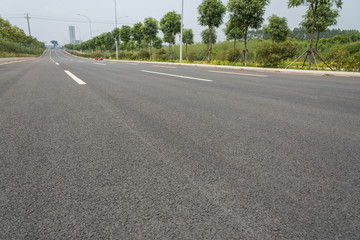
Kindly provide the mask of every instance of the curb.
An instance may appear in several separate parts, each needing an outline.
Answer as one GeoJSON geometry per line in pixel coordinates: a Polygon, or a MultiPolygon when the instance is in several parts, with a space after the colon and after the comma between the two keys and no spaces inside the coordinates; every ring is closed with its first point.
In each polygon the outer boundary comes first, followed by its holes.
{"type": "MultiPolygon", "coordinates": [[[[219,65],[196,64],[182,63],[159,62],[141,61],[114,60],[106,59],[103,61],[109,61],[129,63],[155,64],[161,65],[184,66],[192,67],[207,68],[223,69],[234,70],[253,71],[260,72],[274,73],[295,74],[305,75],[320,76],[327,76],[348,77],[360,77],[360,72],[350,72],[328,71],[316,71],[318,70],[311,71],[307,70],[279,69],[268,68],[250,67],[233,66],[219,65]]],[[[82,57],[76,56],[72,54],[68,53],[73,56],[80,58],[84,58],[82,57]]],[[[88,59],[90,58],[85,58],[88,59]]]]}

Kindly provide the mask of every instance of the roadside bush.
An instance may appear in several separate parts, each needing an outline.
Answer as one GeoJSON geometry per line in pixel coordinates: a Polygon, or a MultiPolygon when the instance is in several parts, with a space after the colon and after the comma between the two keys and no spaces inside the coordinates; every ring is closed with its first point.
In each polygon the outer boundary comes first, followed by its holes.
{"type": "Polygon", "coordinates": [[[355,42],[357,43],[353,43],[346,46],[346,50],[348,50],[351,55],[356,54],[354,53],[360,52],[360,42],[355,42]]]}
{"type": "Polygon", "coordinates": [[[190,62],[192,62],[197,59],[195,58],[197,57],[195,52],[191,51],[192,52],[188,52],[187,56],[187,60],[190,62]]]}
{"type": "Polygon", "coordinates": [[[150,54],[149,51],[144,50],[140,50],[140,52],[138,52],[138,58],[141,59],[149,59],[150,58],[150,54]]]}
{"type": "Polygon", "coordinates": [[[351,42],[350,38],[344,35],[337,35],[332,38],[328,40],[330,41],[330,42],[334,44],[337,43],[344,44],[349,43],[351,42]]]}
{"type": "Polygon", "coordinates": [[[277,43],[273,42],[273,43],[266,42],[260,45],[258,50],[257,53],[260,57],[260,61],[266,66],[270,66],[274,67],[277,66],[286,60],[295,56],[297,52],[297,45],[289,41],[285,41],[287,42],[277,43]]]}
{"type": "Polygon", "coordinates": [[[34,48],[28,48],[19,44],[20,43],[11,42],[7,40],[0,38],[0,52],[7,53],[17,53],[17,56],[21,56],[18,54],[35,55],[40,55],[43,53],[44,49],[45,48],[38,48],[32,49],[34,48]]]}
{"type": "Polygon", "coordinates": [[[220,52],[216,54],[215,59],[215,60],[224,61],[226,60],[227,56],[227,52],[225,51],[220,51],[220,52]]]}
{"type": "Polygon", "coordinates": [[[136,60],[137,58],[137,54],[133,52],[129,52],[128,55],[128,59],[132,60],[136,60]]]}
{"type": "Polygon", "coordinates": [[[354,42],[360,41],[360,33],[356,34],[355,34],[351,36],[350,37],[351,41],[354,42]]]}
{"type": "Polygon", "coordinates": [[[338,70],[345,67],[348,63],[350,55],[349,50],[348,52],[345,48],[341,47],[342,48],[336,48],[330,49],[330,55],[327,57],[327,61],[331,63],[332,66],[338,70]]]}
{"type": "Polygon", "coordinates": [[[345,65],[345,69],[349,71],[360,71],[360,52],[357,53],[346,61],[345,65]]]}
{"type": "Polygon", "coordinates": [[[239,49],[235,49],[233,48],[231,49],[230,49],[228,53],[227,60],[230,62],[234,62],[239,59],[241,58],[238,56],[242,55],[241,51],[239,49]]]}
{"type": "Polygon", "coordinates": [[[156,51],[155,56],[156,59],[161,61],[165,61],[168,60],[168,55],[165,49],[161,48],[163,49],[158,49],[160,50],[156,51]]]}

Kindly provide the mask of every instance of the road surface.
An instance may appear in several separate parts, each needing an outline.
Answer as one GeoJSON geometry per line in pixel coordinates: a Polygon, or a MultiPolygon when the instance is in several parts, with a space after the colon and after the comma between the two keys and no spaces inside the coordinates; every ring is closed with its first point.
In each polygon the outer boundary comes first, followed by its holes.
{"type": "Polygon", "coordinates": [[[0,66],[0,239],[360,239],[360,78],[323,77],[226,70],[80,59],[58,50],[50,50],[37,60],[0,66]]]}

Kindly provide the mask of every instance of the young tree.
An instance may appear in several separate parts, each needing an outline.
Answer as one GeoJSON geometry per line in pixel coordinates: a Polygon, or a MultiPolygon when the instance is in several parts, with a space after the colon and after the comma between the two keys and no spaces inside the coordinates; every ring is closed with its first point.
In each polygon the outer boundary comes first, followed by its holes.
{"type": "Polygon", "coordinates": [[[210,39],[212,40],[211,44],[215,44],[217,40],[217,36],[216,31],[214,31],[211,33],[212,35],[211,39],[209,36],[210,34],[210,30],[208,29],[206,29],[201,32],[202,42],[205,44],[209,44],[210,39]]]}
{"type": "Polygon", "coordinates": [[[330,4],[335,4],[337,8],[341,8],[342,6],[342,0],[289,0],[288,5],[289,8],[293,7],[297,7],[301,5],[305,5],[310,7],[309,8],[312,14],[312,23],[310,39],[310,45],[308,51],[307,50],[308,62],[309,68],[311,68],[311,61],[312,63],[311,57],[313,56],[314,58],[313,43],[313,38],[315,30],[316,21],[318,8],[325,5],[330,4]]]}
{"type": "Polygon", "coordinates": [[[186,60],[188,60],[187,55],[188,45],[190,45],[194,43],[194,34],[192,30],[193,29],[184,29],[183,32],[183,38],[182,40],[186,47],[185,48],[185,54],[186,60]]]}
{"type": "Polygon", "coordinates": [[[115,28],[111,33],[113,38],[117,40],[119,44],[120,37],[119,39],[120,35],[120,29],[119,28],[115,28]]]}
{"type": "Polygon", "coordinates": [[[287,19],[284,17],[282,18],[276,15],[273,15],[268,18],[270,24],[264,27],[264,32],[270,35],[270,36],[274,43],[275,42],[279,43],[280,42],[284,42],[287,38],[291,31],[290,30],[287,24],[287,19]]]}
{"type": "Polygon", "coordinates": [[[163,42],[161,38],[157,37],[153,42],[153,45],[155,49],[161,49],[163,46],[163,42]]]}
{"type": "Polygon", "coordinates": [[[54,47],[55,49],[58,44],[58,41],[54,40],[49,41],[54,45],[54,47]]]}
{"type": "Polygon", "coordinates": [[[218,28],[223,22],[223,18],[225,14],[226,10],[226,8],[222,3],[220,0],[203,0],[201,4],[199,5],[198,9],[199,15],[198,20],[201,26],[207,26],[209,31],[209,39],[208,44],[209,42],[208,55],[208,62],[209,64],[211,60],[212,46],[212,33],[214,29],[214,28],[218,28]]]}
{"type": "Polygon", "coordinates": [[[228,9],[230,13],[230,20],[235,27],[242,29],[244,42],[245,43],[243,52],[243,56],[242,60],[243,64],[246,64],[246,53],[248,52],[247,45],[247,37],[249,28],[259,29],[264,20],[265,7],[269,4],[270,0],[229,0],[228,5],[228,9]]]}
{"type": "Polygon", "coordinates": [[[226,29],[225,27],[224,32],[226,36],[228,41],[234,40],[234,49],[236,48],[236,44],[237,40],[241,39],[243,35],[242,29],[233,25],[231,21],[228,21],[226,24],[226,29]]]}
{"type": "Polygon", "coordinates": [[[125,48],[126,52],[126,56],[125,56],[127,59],[128,43],[130,42],[131,38],[131,27],[129,26],[123,25],[120,30],[120,33],[119,33],[121,41],[124,43],[125,48]]]}
{"type": "MultiPolygon", "coordinates": [[[[339,10],[335,9],[331,9],[332,5],[333,4],[329,3],[327,4],[321,5],[318,7],[316,19],[315,24],[315,32],[317,32],[317,40],[315,44],[315,53],[317,50],[317,48],[320,37],[320,33],[325,32],[328,28],[330,26],[338,24],[336,18],[339,17],[339,10]]],[[[312,30],[313,16],[312,10],[313,9],[309,8],[306,13],[304,16],[303,14],[304,20],[299,24],[303,27],[307,29],[310,35],[312,30]]]]}
{"type": "Polygon", "coordinates": [[[131,30],[131,35],[134,41],[137,43],[138,47],[138,51],[140,51],[141,43],[144,37],[143,28],[143,24],[140,22],[134,24],[132,29],[131,30]]]}
{"type": "Polygon", "coordinates": [[[158,22],[156,19],[149,17],[144,20],[143,33],[144,31],[145,40],[149,43],[150,49],[150,62],[152,59],[152,49],[153,41],[156,40],[158,31],[158,22]]]}
{"type": "Polygon", "coordinates": [[[180,32],[181,28],[181,14],[176,14],[175,10],[164,15],[160,22],[160,28],[161,30],[164,34],[164,41],[169,43],[169,45],[170,63],[172,60],[172,46],[175,42],[175,36],[180,32]]]}

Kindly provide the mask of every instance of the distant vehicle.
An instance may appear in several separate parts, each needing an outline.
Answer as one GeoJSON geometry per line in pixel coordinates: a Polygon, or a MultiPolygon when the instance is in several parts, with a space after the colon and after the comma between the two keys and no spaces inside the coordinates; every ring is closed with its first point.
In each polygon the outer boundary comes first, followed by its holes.
{"type": "Polygon", "coordinates": [[[96,57],[98,58],[94,58],[94,60],[103,60],[103,58],[99,57],[101,58],[96,57]]]}

